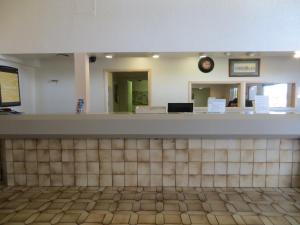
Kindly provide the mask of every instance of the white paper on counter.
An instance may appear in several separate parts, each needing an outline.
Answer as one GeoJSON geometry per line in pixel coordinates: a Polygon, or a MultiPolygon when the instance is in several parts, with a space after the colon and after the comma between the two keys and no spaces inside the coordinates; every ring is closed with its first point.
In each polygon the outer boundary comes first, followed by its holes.
{"type": "Polygon", "coordinates": [[[296,101],[296,107],[295,111],[298,113],[300,113],[300,98],[297,98],[296,101]]]}
{"type": "Polygon", "coordinates": [[[268,96],[260,95],[256,95],[255,98],[255,113],[269,113],[269,98],[268,96]]]}
{"type": "Polygon", "coordinates": [[[208,102],[208,113],[225,113],[226,100],[224,99],[209,99],[208,102]]]}
{"type": "Polygon", "coordinates": [[[163,113],[167,113],[167,110],[165,106],[157,106],[153,107],[145,106],[136,106],[135,111],[136,114],[154,114],[158,113],[159,114],[163,113]]]}

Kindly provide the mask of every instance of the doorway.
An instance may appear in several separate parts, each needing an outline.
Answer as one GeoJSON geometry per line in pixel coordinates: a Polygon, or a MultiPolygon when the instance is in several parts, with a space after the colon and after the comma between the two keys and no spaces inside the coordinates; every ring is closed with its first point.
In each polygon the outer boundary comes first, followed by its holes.
{"type": "Polygon", "coordinates": [[[150,100],[149,95],[149,71],[135,71],[131,72],[123,71],[117,72],[107,72],[107,88],[108,86],[107,95],[107,106],[108,112],[135,112],[136,106],[145,106],[149,105],[150,100]]]}

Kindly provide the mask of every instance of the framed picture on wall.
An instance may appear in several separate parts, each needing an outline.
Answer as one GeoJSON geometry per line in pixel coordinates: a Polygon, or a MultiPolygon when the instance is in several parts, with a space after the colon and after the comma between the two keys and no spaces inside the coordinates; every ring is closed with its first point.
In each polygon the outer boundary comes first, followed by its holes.
{"type": "Polygon", "coordinates": [[[260,59],[229,59],[229,77],[256,77],[260,76],[260,59]]]}

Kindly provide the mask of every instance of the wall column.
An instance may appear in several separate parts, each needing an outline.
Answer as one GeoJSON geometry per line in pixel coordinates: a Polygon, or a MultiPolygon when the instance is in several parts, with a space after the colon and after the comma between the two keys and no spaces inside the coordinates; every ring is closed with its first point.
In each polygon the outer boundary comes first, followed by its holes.
{"type": "Polygon", "coordinates": [[[85,53],[74,53],[74,57],[75,75],[75,87],[76,101],[77,103],[78,99],[83,99],[85,104],[84,105],[84,112],[88,113],[89,112],[90,104],[90,81],[89,62],[89,58],[87,54],[85,53]]]}
{"type": "Polygon", "coordinates": [[[246,106],[245,104],[246,98],[246,82],[241,82],[240,91],[239,95],[240,97],[239,99],[240,103],[239,105],[242,110],[244,110],[246,106]]]}

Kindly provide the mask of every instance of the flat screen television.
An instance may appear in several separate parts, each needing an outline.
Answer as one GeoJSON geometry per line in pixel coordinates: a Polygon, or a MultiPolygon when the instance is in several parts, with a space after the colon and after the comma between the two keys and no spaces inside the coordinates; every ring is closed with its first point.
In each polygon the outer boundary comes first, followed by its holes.
{"type": "Polygon", "coordinates": [[[4,107],[17,106],[21,105],[19,78],[18,69],[12,67],[4,66],[0,66],[0,107],[4,107]]]}
{"type": "Polygon", "coordinates": [[[168,103],[168,112],[193,112],[193,103],[168,103]]]}

